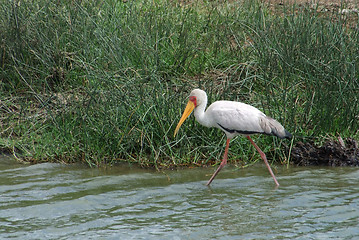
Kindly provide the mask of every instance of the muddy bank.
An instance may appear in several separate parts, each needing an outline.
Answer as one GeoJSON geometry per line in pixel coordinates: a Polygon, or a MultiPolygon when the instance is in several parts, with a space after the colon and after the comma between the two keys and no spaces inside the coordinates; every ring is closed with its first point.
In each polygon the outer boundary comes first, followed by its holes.
{"type": "Polygon", "coordinates": [[[291,154],[291,162],[299,166],[359,166],[359,155],[358,142],[352,138],[348,138],[344,140],[339,137],[338,140],[329,140],[325,142],[322,146],[318,147],[314,143],[308,142],[305,143],[301,142],[297,142],[293,148],[291,154]]]}

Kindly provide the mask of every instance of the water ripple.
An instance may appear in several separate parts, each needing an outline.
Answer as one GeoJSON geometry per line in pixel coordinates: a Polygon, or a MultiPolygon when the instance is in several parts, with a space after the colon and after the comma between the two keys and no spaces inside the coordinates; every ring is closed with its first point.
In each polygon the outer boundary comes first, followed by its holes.
{"type": "Polygon", "coordinates": [[[2,171],[0,178],[0,238],[37,239],[130,239],[286,239],[353,239],[359,237],[359,208],[358,204],[359,194],[359,187],[357,183],[359,172],[358,168],[302,168],[278,169],[277,177],[282,186],[276,189],[264,166],[260,165],[245,169],[225,168],[212,184],[211,188],[204,186],[212,170],[206,169],[190,169],[161,173],[147,170],[124,167],[110,169],[91,169],[81,166],[67,166],[55,164],[44,164],[29,166],[17,166],[11,167],[0,164],[2,171]]]}

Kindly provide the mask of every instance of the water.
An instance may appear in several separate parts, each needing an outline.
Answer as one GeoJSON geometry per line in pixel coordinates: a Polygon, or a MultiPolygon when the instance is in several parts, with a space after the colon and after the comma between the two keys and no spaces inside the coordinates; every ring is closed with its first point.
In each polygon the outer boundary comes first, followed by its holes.
{"type": "Polygon", "coordinates": [[[305,168],[293,167],[289,169],[279,166],[276,174],[281,186],[276,189],[273,181],[264,165],[260,164],[244,169],[238,169],[228,166],[222,170],[209,188],[204,185],[215,169],[209,168],[201,168],[159,172],[122,166],[105,169],[90,169],[85,166],[52,164],[24,165],[19,164],[10,159],[0,158],[0,239],[167,239],[359,239],[359,168],[305,168]]]}

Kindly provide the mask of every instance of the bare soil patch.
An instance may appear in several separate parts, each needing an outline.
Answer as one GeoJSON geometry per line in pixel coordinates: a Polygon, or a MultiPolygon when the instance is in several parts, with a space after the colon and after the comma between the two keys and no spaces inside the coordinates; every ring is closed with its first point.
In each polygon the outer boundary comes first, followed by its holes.
{"type": "Polygon", "coordinates": [[[319,10],[329,10],[350,9],[357,9],[359,5],[359,2],[356,0],[263,0],[263,2],[265,2],[269,4],[269,5],[273,7],[278,6],[285,6],[283,5],[291,6],[295,4],[299,6],[307,6],[313,8],[319,8],[319,10]]]}
{"type": "Polygon", "coordinates": [[[304,9],[309,9],[316,12],[322,16],[328,16],[334,20],[337,20],[339,16],[345,21],[345,25],[350,28],[354,29],[358,29],[359,15],[359,0],[262,0],[273,12],[275,14],[282,14],[284,9],[288,11],[292,10],[293,5],[297,6],[296,12],[300,11],[304,9]]]}

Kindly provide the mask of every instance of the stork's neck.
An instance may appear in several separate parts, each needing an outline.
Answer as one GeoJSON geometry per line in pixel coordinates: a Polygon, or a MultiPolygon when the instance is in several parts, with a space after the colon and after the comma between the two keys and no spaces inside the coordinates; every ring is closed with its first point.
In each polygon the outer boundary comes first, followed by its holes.
{"type": "Polygon", "coordinates": [[[208,118],[207,119],[205,110],[207,105],[207,99],[203,99],[200,105],[197,106],[194,111],[194,115],[196,119],[200,124],[205,126],[210,127],[211,125],[208,118]]]}

